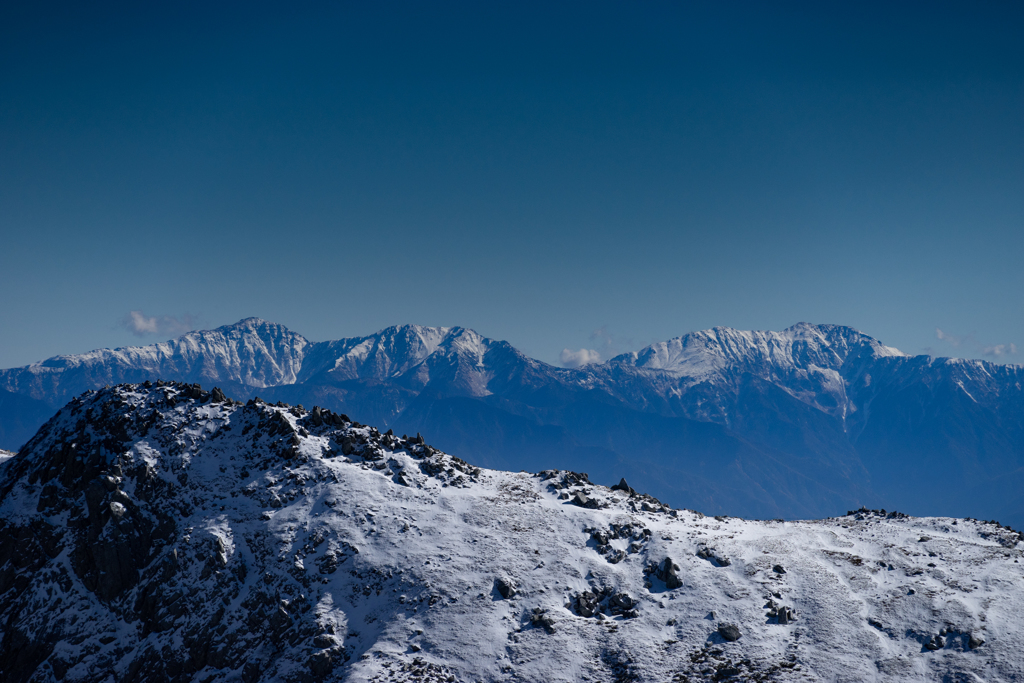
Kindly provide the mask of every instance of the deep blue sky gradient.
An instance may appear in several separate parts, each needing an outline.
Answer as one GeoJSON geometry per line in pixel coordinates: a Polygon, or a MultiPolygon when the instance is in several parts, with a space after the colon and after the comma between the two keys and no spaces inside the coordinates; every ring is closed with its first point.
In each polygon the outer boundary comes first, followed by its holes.
{"type": "Polygon", "coordinates": [[[254,315],[280,322],[314,340],[363,335],[397,322],[468,326],[553,363],[563,348],[597,348],[604,356],[713,325],[776,330],[799,321],[846,323],[906,351],[1024,361],[1024,3],[334,3],[330,4],[44,3],[0,4],[0,368],[25,364],[54,354],[162,340],[170,333],[136,337],[120,323],[131,309],[211,327],[254,315]]]}

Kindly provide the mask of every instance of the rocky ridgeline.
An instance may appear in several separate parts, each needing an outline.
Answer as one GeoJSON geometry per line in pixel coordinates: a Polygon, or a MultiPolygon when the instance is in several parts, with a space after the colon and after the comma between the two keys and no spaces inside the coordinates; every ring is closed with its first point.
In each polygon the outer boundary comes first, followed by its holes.
{"type": "Polygon", "coordinates": [[[1024,606],[1021,534],[997,523],[942,518],[914,519],[900,513],[862,509],[818,522],[751,521],[673,509],[622,482],[610,488],[592,484],[585,473],[549,469],[536,475],[484,470],[427,445],[422,438],[381,432],[333,412],[252,399],[244,404],[194,384],[150,382],[87,392],[67,405],[17,454],[0,465],[0,681],[296,681],[606,681],[973,680],[1010,680],[1024,676],[1024,640],[1018,618],[1024,606]]]}
{"type": "MultiPolygon", "coordinates": [[[[307,596],[311,576],[293,570],[303,551],[283,572],[267,533],[257,530],[244,540],[248,552],[239,552],[239,544],[213,527],[199,528],[194,521],[207,522],[232,508],[246,521],[236,502],[248,498],[247,514],[265,522],[320,482],[337,478],[316,463],[337,457],[408,487],[428,476],[446,486],[467,486],[481,471],[414,438],[379,432],[324,409],[266,403],[257,398],[245,404],[228,399],[218,388],[206,392],[197,384],[148,382],[87,392],[57,414],[0,473],[0,499],[6,502],[0,524],[0,620],[6,625],[0,647],[0,679],[10,682],[47,679],[101,680],[96,671],[119,671],[118,680],[190,680],[204,669],[240,672],[244,680],[267,680],[288,671],[298,680],[323,677],[347,657],[330,630],[302,617],[312,608],[307,596]],[[415,475],[391,458],[397,450],[409,455],[419,466],[415,475]],[[159,634],[179,634],[181,645],[170,649],[159,634]]],[[[317,559],[318,574],[330,575],[359,549],[343,541],[317,559]]],[[[324,539],[314,535],[309,543],[319,545],[324,539]]]]}

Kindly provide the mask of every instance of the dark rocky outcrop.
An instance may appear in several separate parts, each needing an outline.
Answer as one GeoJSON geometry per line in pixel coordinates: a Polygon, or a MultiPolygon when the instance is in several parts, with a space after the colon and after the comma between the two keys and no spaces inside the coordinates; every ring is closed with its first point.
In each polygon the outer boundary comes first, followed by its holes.
{"type": "Polygon", "coordinates": [[[664,582],[666,586],[670,591],[681,587],[683,583],[677,574],[680,568],[676,565],[671,558],[667,557],[658,565],[655,573],[658,579],[664,582]]]}
{"type": "Polygon", "coordinates": [[[609,487],[613,490],[617,490],[622,491],[631,495],[635,495],[636,491],[629,486],[625,478],[621,478],[619,483],[609,487]]]}
{"type": "Polygon", "coordinates": [[[494,586],[502,598],[507,600],[516,596],[517,590],[514,582],[505,577],[500,577],[495,579],[494,586]]]}
{"type": "Polygon", "coordinates": [[[706,560],[719,567],[729,566],[731,562],[729,559],[719,553],[715,548],[704,545],[700,545],[696,553],[696,556],[702,559],[706,560]]]}
{"type": "Polygon", "coordinates": [[[739,629],[736,625],[728,623],[718,625],[717,632],[726,642],[735,642],[741,638],[741,633],[739,629]]]}

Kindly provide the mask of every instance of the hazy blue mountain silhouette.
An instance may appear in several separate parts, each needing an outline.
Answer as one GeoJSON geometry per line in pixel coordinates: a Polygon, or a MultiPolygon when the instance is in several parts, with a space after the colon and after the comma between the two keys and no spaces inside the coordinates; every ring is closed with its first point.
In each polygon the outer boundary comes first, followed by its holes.
{"type": "Polygon", "coordinates": [[[18,448],[60,405],[81,392],[109,384],[161,379],[221,386],[229,396],[323,406],[365,422],[411,434],[420,432],[437,446],[491,468],[536,470],[557,467],[586,471],[593,480],[608,484],[625,475],[631,485],[671,503],[709,513],[756,517],[822,517],[864,505],[918,514],[975,516],[1024,527],[1024,367],[906,355],[846,326],[799,324],[780,332],[747,332],[722,327],[693,333],[580,369],[557,368],[526,357],[506,342],[491,340],[465,328],[393,327],[366,337],[314,343],[280,325],[252,318],[214,330],[193,332],[161,344],[60,357],[0,373],[0,448],[18,448]]]}
{"type": "Polygon", "coordinates": [[[54,407],[48,403],[26,396],[6,391],[0,390],[0,448],[9,449],[15,449],[29,440],[36,432],[55,412],[54,407]]]}

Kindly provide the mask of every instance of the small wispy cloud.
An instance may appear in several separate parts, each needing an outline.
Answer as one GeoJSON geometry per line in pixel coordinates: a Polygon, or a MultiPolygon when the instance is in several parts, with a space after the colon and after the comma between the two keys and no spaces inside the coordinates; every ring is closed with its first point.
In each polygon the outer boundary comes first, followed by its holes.
{"type": "Polygon", "coordinates": [[[606,325],[592,332],[589,339],[604,358],[611,358],[634,348],[634,342],[632,338],[625,338],[610,332],[606,325]]]}
{"type": "Polygon", "coordinates": [[[560,355],[560,361],[563,366],[569,368],[577,368],[588,364],[601,362],[601,356],[598,351],[591,349],[583,349],[575,350],[564,348],[560,355]]]}
{"type": "MultiPolygon", "coordinates": [[[[980,343],[973,334],[963,335],[952,335],[936,327],[936,338],[957,349],[962,349],[962,353],[975,356],[979,355],[995,359],[1001,359],[1018,353],[1018,347],[1013,343],[989,345],[980,343]]],[[[939,355],[929,348],[925,351],[931,355],[939,355]]]]}
{"type": "Polygon", "coordinates": [[[959,347],[967,340],[971,339],[970,335],[966,337],[955,336],[944,332],[941,328],[936,328],[936,335],[937,339],[947,342],[955,348],[959,347]]]}
{"type": "Polygon", "coordinates": [[[120,322],[122,327],[138,337],[145,337],[157,335],[177,337],[196,328],[196,318],[189,314],[178,317],[164,315],[156,316],[148,316],[138,310],[132,310],[120,322]]]}
{"type": "Polygon", "coordinates": [[[1007,355],[1017,354],[1018,350],[1015,344],[1011,343],[1009,344],[1002,344],[986,347],[983,349],[982,354],[986,356],[997,358],[1007,355]]]}
{"type": "Polygon", "coordinates": [[[560,361],[563,367],[575,368],[590,364],[599,363],[632,349],[634,345],[632,338],[624,338],[610,332],[607,326],[603,326],[589,334],[590,345],[594,348],[582,348],[577,350],[566,348],[560,353],[560,361]]]}

